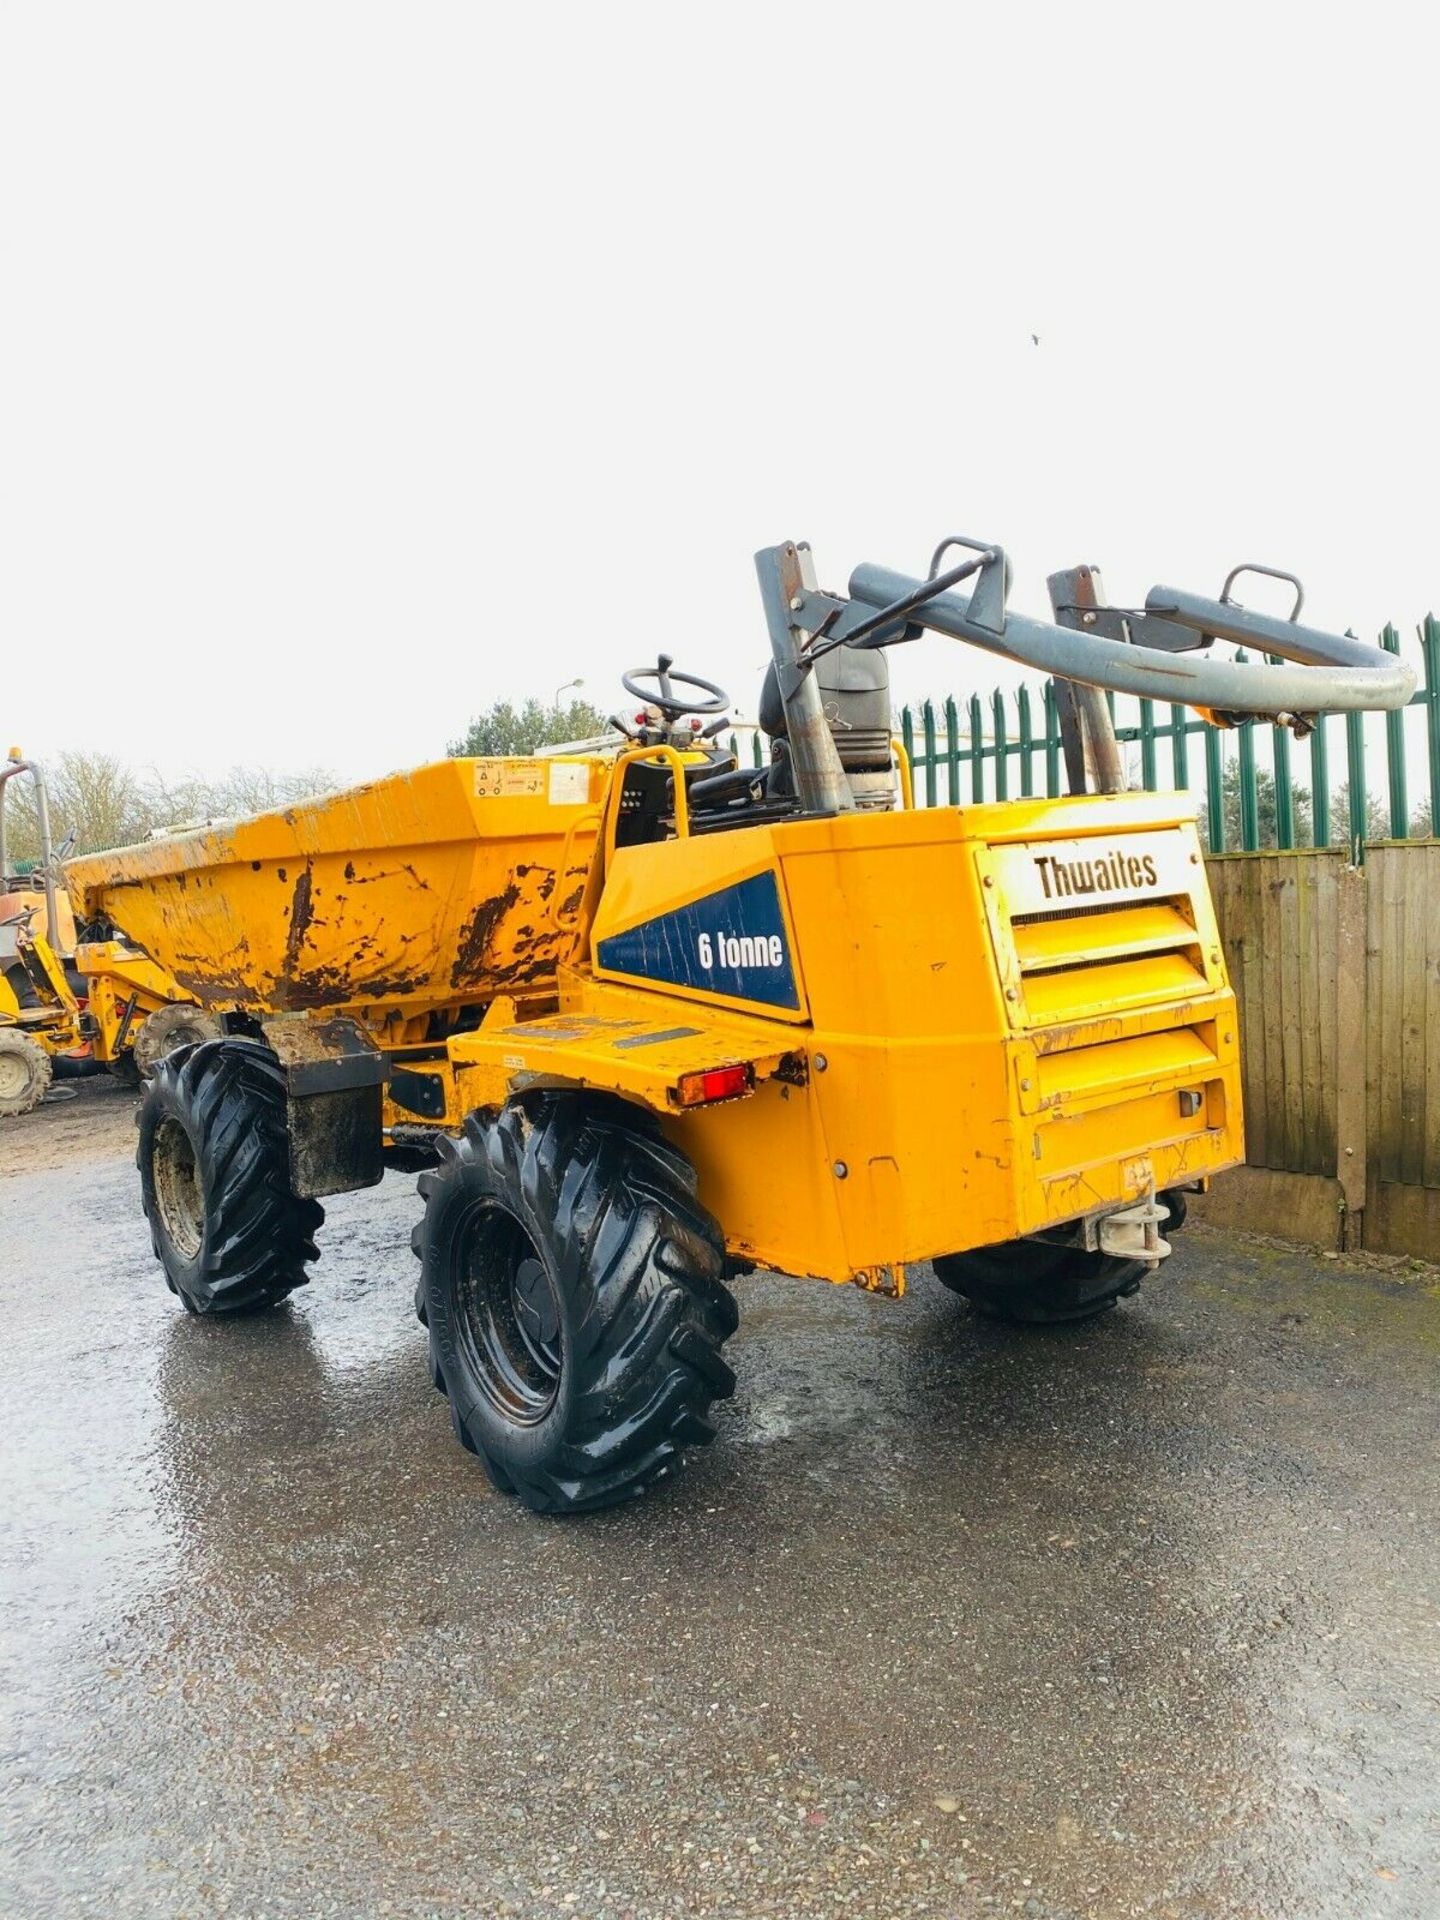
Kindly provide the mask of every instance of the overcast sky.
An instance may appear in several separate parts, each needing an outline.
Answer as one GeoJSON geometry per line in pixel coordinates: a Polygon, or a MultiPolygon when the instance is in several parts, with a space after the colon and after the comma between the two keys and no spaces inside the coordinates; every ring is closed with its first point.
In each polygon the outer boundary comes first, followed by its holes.
{"type": "MultiPolygon", "coordinates": [[[[758,545],[808,537],[828,585],[864,558],[920,572],[938,536],[956,530],[1005,543],[1016,563],[1015,604],[1043,611],[1045,572],[1089,559],[1119,601],[1162,581],[1212,592],[1235,560],[1267,559],[1304,575],[1314,622],[1369,633],[1440,603],[1440,401],[1433,32],[1422,9],[805,6],[196,6],[0,8],[0,733],[38,755],[101,745],[168,771],[324,765],[353,778],[437,755],[475,709],[573,680],[609,707],[620,670],[666,649],[753,708],[766,646],[750,555],[758,545]]],[[[893,659],[899,694],[990,686],[993,664],[937,637],[893,659]]]]}

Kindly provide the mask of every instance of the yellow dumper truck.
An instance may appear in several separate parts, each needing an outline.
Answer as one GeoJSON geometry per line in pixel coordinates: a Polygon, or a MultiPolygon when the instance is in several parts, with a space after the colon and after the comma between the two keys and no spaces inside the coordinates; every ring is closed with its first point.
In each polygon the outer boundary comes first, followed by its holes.
{"type": "Polygon", "coordinates": [[[222,1023],[195,1005],[156,963],[99,927],[87,930],[96,937],[79,938],[70,902],[58,890],[44,770],[13,747],[0,766],[0,1118],[18,1117],[39,1105],[49,1087],[57,1059],[80,1067],[92,1061],[131,1083],[150,1072],[169,1048],[222,1034],[222,1023]],[[23,775],[32,783],[40,844],[40,859],[32,872],[12,870],[6,853],[5,802],[9,782],[23,775]]]}
{"type": "Polygon", "coordinates": [[[636,701],[604,739],[532,757],[451,760],[259,817],[69,864],[66,880],[82,919],[107,921],[225,1026],[225,1036],[168,1056],[140,1111],[139,1173],[155,1249],[172,1292],[195,1314],[264,1310],[306,1281],[326,1195],[378,1182],[386,1164],[423,1163],[417,1307],[456,1434],[500,1487],[541,1511],[594,1508],[640,1492],[711,1431],[709,1408],[734,1387],[722,1349],[737,1320],[727,1279],[755,1266],[897,1294],[919,1261],[983,1312],[1030,1321],[1070,1320],[1108,1309],[1166,1257],[1187,1191],[1242,1158],[1238,1035],[1189,801],[1122,792],[1102,686],[1192,702],[1223,716],[1401,704],[1409,675],[1391,655],[1234,604],[1156,588],[1143,609],[1109,609],[1087,568],[1052,579],[1053,621],[1013,613],[1002,550],[953,539],[920,579],[862,566],[842,596],[819,590],[807,549],[789,543],[756,556],[774,660],[761,701],[771,761],[745,768],[720,746],[727,696],[669,661],[624,677],[636,701]],[[893,739],[884,650],[928,627],[1065,678],[1072,778],[1110,791],[916,811],[893,739]],[[1216,655],[1215,638],[1249,643],[1292,664],[1257,667],[1216,655]]]}

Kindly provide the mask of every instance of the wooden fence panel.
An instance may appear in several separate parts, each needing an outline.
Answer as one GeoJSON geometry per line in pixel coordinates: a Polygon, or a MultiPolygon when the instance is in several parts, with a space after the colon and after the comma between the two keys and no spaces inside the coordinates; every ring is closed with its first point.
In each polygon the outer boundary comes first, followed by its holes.
{"type": "Polygon", "coordinates": [[[1226,959],[1238,1001],[1249,1163],[1292,1172],[1334,1174],[1336,1147],[1336,993],[1338,933],[1338,884],[1344,856],[1335,851],[1212,857],[1207,864],[1226,959]]]}
{"type": "Polygon", "coordinates": [[[1440,1187],[1440,844],[1414,842],[1371,847],[1367,861],[1368,913],[1367,963],[1368,967],[1369,1144],[1373,1171],[1380,1179],[1405,1185],[1440,1187]]]}
{"type": "Polygon", "coordinates": [[[1404,1186],[1440,1188],[1440,842],[1372,844],[1362,878],[1348,871],[1342,849],[1213,857],[1207,863],[1224,948],[1239,1007],[1249,1163],[1292,1173],[1336,1174],[1338,1087],[1348,1076],[1360,1098],[1360,1076],[1364,1075],[1364,1135],[1371,1178],[1404,1186]],[[1340,943],[1340,891],[1345,886],[1363,885],[1366,939],[1349,963],[1364,974],[1351,984],[1365,1007],[1364,1027],[1342,1043],[1337,1032],[1340,943]]]}
{"type": "MultiPolygon", "coordinates": [[[[1334,1089],[1336,1040],[1335,967],[1338,921],[1337,864],[1331,857],[1307,855],[1300,891],[1301,980],[1299,1014],[1304,1052],[1306,1085],[1334,1089]]],[[[1306,1098],[1302,1134],[1302,1150],[1305,1168],[1317,1171],[1333,1170],[1336,1145],[1336,1120],[1333,1107],[1322,1100],[1306,1098]]]]}

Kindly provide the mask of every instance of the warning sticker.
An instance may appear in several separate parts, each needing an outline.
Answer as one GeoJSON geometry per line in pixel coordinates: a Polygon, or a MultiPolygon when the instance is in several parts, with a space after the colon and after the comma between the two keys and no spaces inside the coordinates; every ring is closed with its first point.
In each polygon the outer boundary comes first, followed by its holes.
{"type": "Polygon", "coordinates": [[[544,769],[534,762],[495,758],[478,760],[474,763],[475,793],[481,797],[541,797],[544,792],[544,769]]]}
{"type": "Polygon", "coordinates": [[[549,768],[548,800],[551,805],[568,805],[585,804],[589,795],[589,769],[587,765],[555,761],[549,768]]]}

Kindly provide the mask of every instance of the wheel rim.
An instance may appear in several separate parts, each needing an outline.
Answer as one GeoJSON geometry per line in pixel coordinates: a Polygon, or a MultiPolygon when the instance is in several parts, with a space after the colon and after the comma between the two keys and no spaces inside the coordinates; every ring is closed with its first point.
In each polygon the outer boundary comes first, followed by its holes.
{"type": "Polygon", "coordinates": [[[33,1084],[34,1074],[32,1063],[20,1052],[7,1050],[0,1052],[0,1101],[11,1102],[19,1100],[29,1092],[33,1084]]]}
{"type": "Polygon", "coordinates": [[[202,1248],[204,1222],[204,1198],[194,1147],[182,1124],[172,1116],[165,1117],[156,1130],[152,1154],[152,1170],[156,1204],[162,1228],[182,1259],[193,1260],[202,1248]]]}
{"type": "Polygon", "coordinates": [[[214,1019],[185,1007],[159,1009],[143,1023],[134,1043],[134,1054],[141,1073],[150,1076],[163,1058],[183,1047],[202,1043],[222,1036],[223,1030],[214,1019]]]}
{"type": "Polygon", "coordinates": [[[558,1299],[551,1277],[530,1235],[516,1217],[497,1205],[478,1209],[457,1249],[452,1288],[461,1342],[474,1379],[487,1402],[505,1421],[530,1427],[543,1420],[557,1401],[563,1369],[563,1340],[558,1299]]]}

